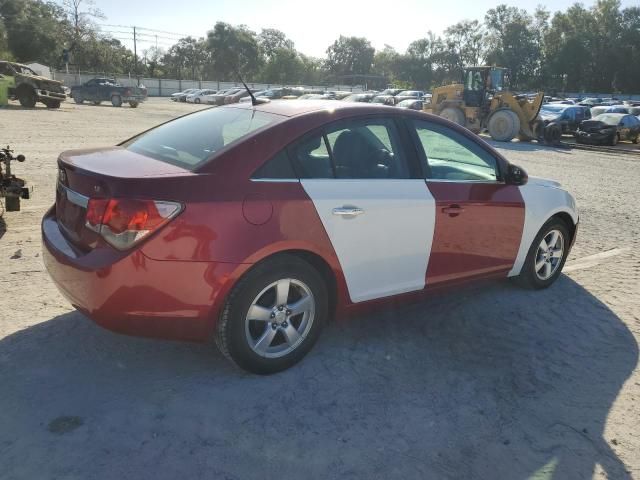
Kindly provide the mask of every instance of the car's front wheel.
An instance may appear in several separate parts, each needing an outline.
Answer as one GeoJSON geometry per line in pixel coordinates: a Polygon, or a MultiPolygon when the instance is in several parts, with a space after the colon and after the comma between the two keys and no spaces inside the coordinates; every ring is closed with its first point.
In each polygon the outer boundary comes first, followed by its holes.
{"type": "Polygon", "coordinates": [[[533,289],[540,289],[549,287],[559,276],[566,260],[571,242],[568,228],[565,222],[558,218],[552,218],[543,226],[534,240],[530,248],[519,276],[514,279],[521,286],[533,289]]]}
{"type": "Polygon", "coordinates": [[[326,285],[321,275],[307,262],[291,255],[282,255],[265,261],[250,270],[238,283],[229,295],[218,322],[216,342],[222,353],[244,369],[257,374],[271,374],[291,367],[303,358],[310,350],[319,336],[328,314],[328,297],[326,285]]]}

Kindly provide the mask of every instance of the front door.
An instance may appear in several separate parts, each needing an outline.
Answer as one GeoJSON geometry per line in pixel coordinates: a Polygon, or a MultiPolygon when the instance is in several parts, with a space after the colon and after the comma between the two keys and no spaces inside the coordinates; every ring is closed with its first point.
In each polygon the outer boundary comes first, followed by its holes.
{"type": "Polygon", "coordinates": [[[417,175],[399,141],[398,129],[391,119],[378,118],[338,122],[323,132],[312,135],[291,149],[290,153],[298,169],[302,185],[312,201],[334,248],[344,274],[351,300],[357,302],[423,289],[434,229],[435,215],[435,201],[422,179],[417,175]]]}
{"type": "Polygon", "coordinates": [[[459,133],[441,125],[419,120],[413,122],[419,143],[423,148],[428,187],[436,202],[436,217],[434,238],[426,278],[426,286],[501,273],[506,275],[513,265],[517,256],[524,224],[524,202],[517,186],[507,185],[500,180],[498,161],[491,153],[459,133]]]}

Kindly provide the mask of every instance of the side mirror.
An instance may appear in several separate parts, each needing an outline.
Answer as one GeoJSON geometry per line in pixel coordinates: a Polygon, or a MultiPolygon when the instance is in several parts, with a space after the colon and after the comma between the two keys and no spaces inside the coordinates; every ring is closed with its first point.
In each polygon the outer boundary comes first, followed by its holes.
{"type": "Polygon", "coordinates": [[[528,175],[524,169],[513,164],[509,164],[507,169],[506,176],[505,180],[507,184],[512,185],[520,186],[526,184],[528,180],[528,175]]]}

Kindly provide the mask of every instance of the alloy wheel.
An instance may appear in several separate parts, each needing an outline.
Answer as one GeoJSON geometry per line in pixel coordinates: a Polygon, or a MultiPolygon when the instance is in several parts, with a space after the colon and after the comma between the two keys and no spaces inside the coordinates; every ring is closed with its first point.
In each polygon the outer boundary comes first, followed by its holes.
{"type": "Polygon", "coordinates": [[[301,344],[310,331],[314,320],[316,307],[313,294],[309,286],[300,280],[289,278],[284,278],[272,283],[265,288],[255,297],[248,310],[245,319],[245,329],[246,339],[250,348],[258,355],[268,358],[277,358],[289,354],[301,344]]]}
{"type": "Polygon", "coordinates": [[[547,280],[555,274],[562,261],[564,253],[564,238],[562,232],[555,229],[550,231],[544,236],[539,245],[536,254],[535,267],[536,276],[541,280],[547,280]]]}

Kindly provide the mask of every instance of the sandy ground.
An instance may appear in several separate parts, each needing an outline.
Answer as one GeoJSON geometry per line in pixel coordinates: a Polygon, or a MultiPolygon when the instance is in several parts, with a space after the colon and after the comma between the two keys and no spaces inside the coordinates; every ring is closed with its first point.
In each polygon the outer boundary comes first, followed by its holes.
{"type": "Polygon", "coordinates": [[[0,227],[0,469],[1,479],[164,479],[187,478],[238,479],[300,478],[431,479],[535,479],[640,478],[640,371],[637,364],[640,329],[640,218],[639,214],[640,156],[559,150],[517,143],[500,146],[507,157],[533,174],[557,179],[575,194],[581,210],[580,232],[565,273],[553,287],[543,292],[522,291],[502,281],[330,325],[314,350],[297,368],[266,378],[247,375],[231,366],[212,347],[123,337],[101,329],[71,309],[52,284],[41,263],[39,220],[53,202],[57,154],[66,149],[114,144],[140,131],[198,107],[155,98],[137,109],[81,106],[67,102],[59,111],[10,109],[0,110],[0,143],[9,143],[29,158],[14,169],[35,186],[34,196],[19,213],[6,213],[0,227]]]}

